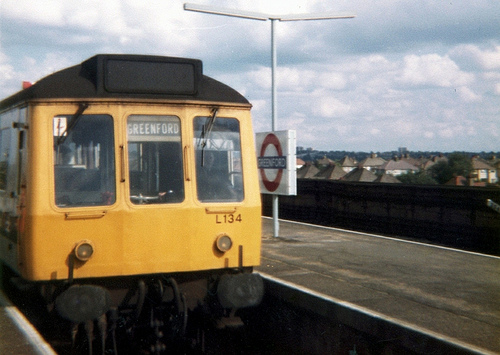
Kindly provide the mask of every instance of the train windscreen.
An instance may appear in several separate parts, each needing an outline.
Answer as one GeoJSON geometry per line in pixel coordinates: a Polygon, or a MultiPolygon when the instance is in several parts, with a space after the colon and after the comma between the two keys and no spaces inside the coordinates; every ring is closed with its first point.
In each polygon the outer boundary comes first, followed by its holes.
{"type": "Polygon", "coordinates": [[[244,193],[243,188],[243,180],[241,156],[240,131],[239,121],[234,118],[222,118],[216,117],[216,111],[211,117],[196,117],[194,120],[194,144],[196,155],[196,166],[197,188],[198,199],[203,202],[239,202],[243,200],[244,193]]]}
{"type": "Polygon", "coordinates": [[[179,118],[175,116],[138,115],[130,115],[127,122],[129,175],[130,185],[130,198],[133,204],[177,203],[184,201],[184,185],[183,162],[181,140],[181,126],[179,118]]]}
{"type": "Polygon", "coordinates": [[[53,120],[54,173],[55,181],[55,195],[56,205],[60,207],[95,206],[100,205],[109,205],[114,203],[116,196],[113,119],[107,115],[85,115],[56,116],[53,120]]]}

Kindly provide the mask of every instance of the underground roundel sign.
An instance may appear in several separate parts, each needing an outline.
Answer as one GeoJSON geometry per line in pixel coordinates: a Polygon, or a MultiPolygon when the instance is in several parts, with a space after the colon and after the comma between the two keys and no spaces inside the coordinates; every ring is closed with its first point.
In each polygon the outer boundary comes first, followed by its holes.
{"type": "Polygon", "coordinates": [[[266,193],[288,195],[292,195],[296,193],[295,154],[295,131],[277,131],[265,133],[257,133],[256,137],[258,166],[261,185],[261,192],[266,193]]]}

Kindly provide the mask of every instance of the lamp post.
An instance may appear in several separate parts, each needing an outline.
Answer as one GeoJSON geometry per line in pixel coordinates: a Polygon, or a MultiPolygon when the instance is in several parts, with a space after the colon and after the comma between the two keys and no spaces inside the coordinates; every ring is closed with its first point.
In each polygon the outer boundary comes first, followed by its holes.
{"type": "MultiPolygon", "coordinates": [[[[185,3],[184,10],[225,16],[264,21],[271,20],[271,48],[272,104],[272,131],[277,131],[276,75],[276,69],[277,63],[275,35],[276,31],[276,21],[297,21],[318,20],[355,18],[355,15],[348,14],[318,13],[301,14],[281,15],[273,15],[256,12],[230,9],[221,8],[204,5],[185,3]]],[[[273,195],[273,234],[276,238],[279,234],[278,209],[278,195],[273,195]]]]}

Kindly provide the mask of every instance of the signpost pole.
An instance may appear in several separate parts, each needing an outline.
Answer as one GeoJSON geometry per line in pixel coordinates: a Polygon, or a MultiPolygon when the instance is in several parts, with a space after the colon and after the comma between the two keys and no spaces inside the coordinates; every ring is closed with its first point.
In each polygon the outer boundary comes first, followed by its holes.
{"type": "MultiPolygon", "coordinates": [[[[276,44],[275,40],[276,24],[277,19],[271,18],[271,59],[272,63],[271,67],[272,71],[272,132],[277,131],[277,108],[276,69],[277,63],[276,44]]],[[[274,193],[272,199],[273,221],[273,236],[278,238],[279,234],[279,195],[274,193]]]]}

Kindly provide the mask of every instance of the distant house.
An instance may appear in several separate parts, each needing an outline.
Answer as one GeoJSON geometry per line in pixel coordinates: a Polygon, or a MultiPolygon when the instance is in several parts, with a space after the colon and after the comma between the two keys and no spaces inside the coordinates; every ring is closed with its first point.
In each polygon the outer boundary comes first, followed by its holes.
{"type": "Polygon", "coordinates": [[[327,166],[335,164],[335,162],[334,161],[330,159],[325,156],[321,159],[318,159],[317,161],[317,165],[320,166],[327,167],[327,166]]]}
{"type": "Polygon", "coordinates": [[[341,159],[339,163],[343,170],[347,173],[348,173],[356,168],[358,164],[357,163],[355,159],[348,157],[350,156],[345,156],[345,157],[341,159]]]}
{"type": "Polygon", "coordinates": [[[437,163],[431,160],[433,159],[430,159],[422,163],[420,167],[421,167],[422,170],[426,170],[426,171],[430,169],[432,166],[436,164],[437,163]]]}
{"type": "Polygon", "coordinates": [[[364,168],[368,170],[375,170],[385,163],[386,161],[382,158],[377,156],[377,154],[373,153],[369,157],[363,160],[359,165],[360,168],[364,168]]]}
{"type": "Polygon", "coordinates": [[[380,183],[400,183],[402,182],[392,175],[385,174],[381,174],[383,175],[378,176],[376,180],[373,182],[380,183]]]}
{"type": "Polygon", "coordinates": [[[499,160],[496,156],[492,156],[487,162],[488,164],[492,166],[496,169],[497,183],[500,181],[500,158],[499,160]]]}
{"type": "Polygon", "coordinates": [[[447,162],[448,160],[448,158],[442,154],[438,155],[440,156],[434,156],[432,157],[428,160],[422,163],[421,167],[423,170],[427,170],[431,168],[432,166],[441,161],[447,162]]]}
{"type": "Polygon", "coordinates": [[[296,158],[296,169],[299,169],[306,164],[305,161],[300,158],[296,158]]]}
{"type": "MultiPolygon", "coordinates": [[[[487,163],[492,166],[496,168],[497,170],[497,172],[500,168],[500,159],[494,155],[489,159],[488,159],[487,163]]],[[[498,176],[498,171],[497,174],[498,176]]]]}
{"type": "Polygon", "coordinates": [[[455,176],[447,182],[446,181],[445,185],[460,186],[470,186],[483,187],[487,184],[484,182],[480,182],[474,181],[474,177],[470,176],[469,178],[463,177],[465,176],[455,176]]]}
{"type": "Polygon", "coordinates": [[[353,170],[340,179],[341,181],[362,182],[374,182],[377,178],[377,177],[374,173],[367,169],[358,167],[353,170]]]}
{"type": "Polygon", "coordinates": [[[304,165],[299,169],[297,171],[296,177],[299,178],[313,178],[320,171],[317,167],[310,163],[307,163],[304,165]]]}
{"type": "Polygon", "coordinates": [[[481,181],[489,183],[498,183],[497,169],[493,166],[489,164],[484,160],[476,156],[472,158],[472,166],[473,170],[476,175],[476,181],[481,181]]]}
{"type": "Polygon", "coordinates": [[[420,169],[404,160],[396,159],[391,159],[380,166],[376,168],[377,173],[381,173],[394,176],[397,176],[411,172],[415,173],[419,171],[420,169]]]}
{"type": "Polygon", "coordinates": [[[405,154],[401,156],[400,160],[405,161],[410,164],[418,168],[421,168],[423,164],[429,160],[421,156],[418,158],[414,158],[409,155],[409,154],[405,154]]]}
{"type": "Polygon", "coordinates": [[[340,179],[347,174],[343,169],[341,166],[335,165],[330,165],[317,173],[313,178],[322,179],[338,180],[340,179]]]}

